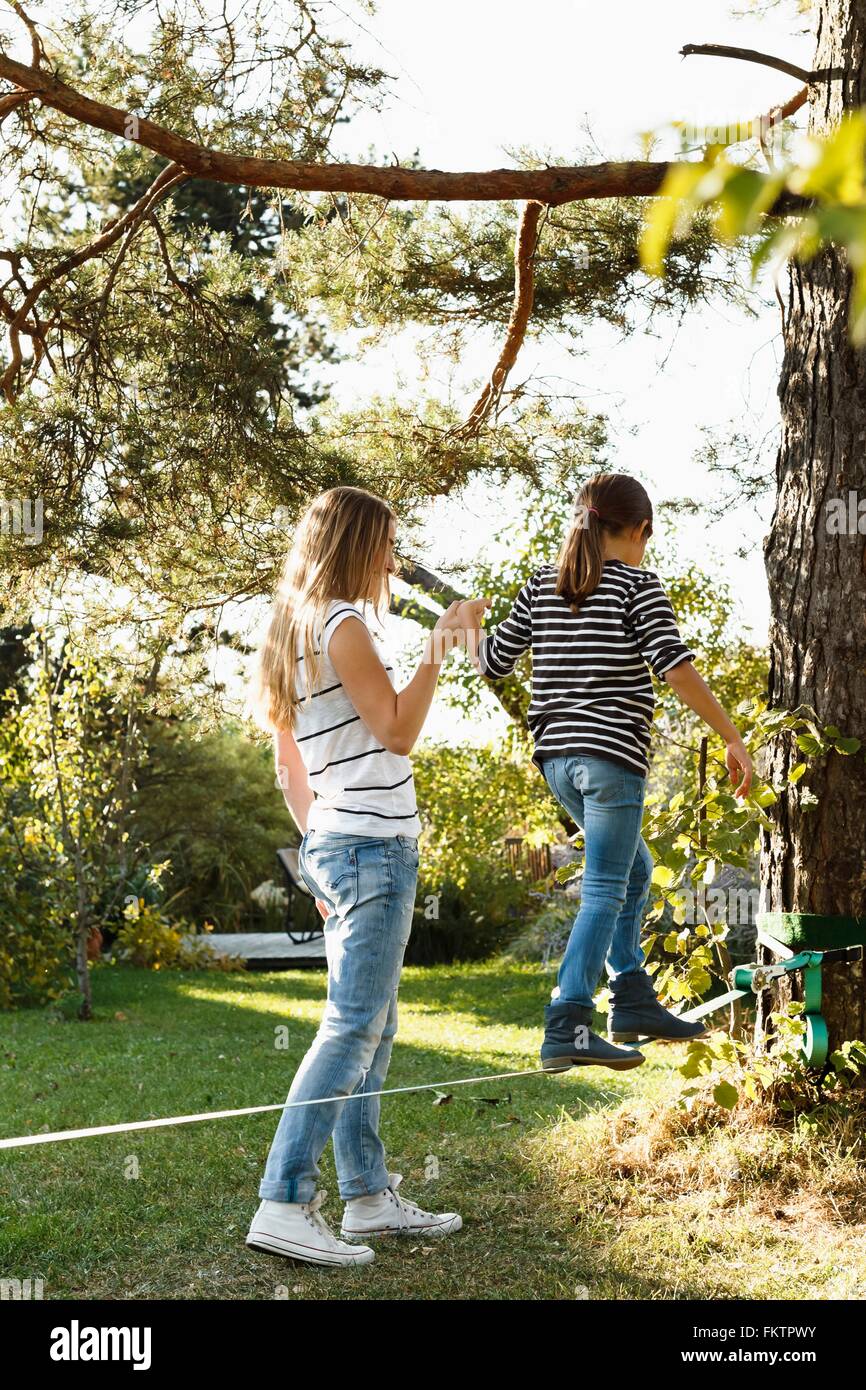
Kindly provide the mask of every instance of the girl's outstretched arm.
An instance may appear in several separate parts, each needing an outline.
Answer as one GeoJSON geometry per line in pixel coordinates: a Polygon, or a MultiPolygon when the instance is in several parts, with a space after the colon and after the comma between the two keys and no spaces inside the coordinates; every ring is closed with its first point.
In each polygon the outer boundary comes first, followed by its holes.
{"type": "Polygon", "coordinates": [[[481,636],[476,653],[472,655],[473,665],[484,675],[493,680],[502,679],[511,673],[519,657],[529,648],[532,638],[531,606],[537,574],[534,574],[523,586],[517,595],[508,616],[489,633],[485,633],[481,636]]]}
{"type": "Polygon", "coordinates": [[[686,659],[664,673],[664,679],[682,700],[726,741],[726,762],[736,797],[746,797],[751,786],[753,771],[752,760],[736,727],[691,662],[686,659]]]}
{"type": "Polygon", "coordinates": [[[420,664],[406,687],[398,693],[391,684],[365,623],[351,617],[342,622],[331,639],[329,651],[333,665],[355,710],[384,748],[396,754],[408,755],[420,733],[430,708],[443,661],[453,646],[464,645],[479,634],[481,616],[490,599],[456,601],[441,615],[428,637],[420,664]]]}

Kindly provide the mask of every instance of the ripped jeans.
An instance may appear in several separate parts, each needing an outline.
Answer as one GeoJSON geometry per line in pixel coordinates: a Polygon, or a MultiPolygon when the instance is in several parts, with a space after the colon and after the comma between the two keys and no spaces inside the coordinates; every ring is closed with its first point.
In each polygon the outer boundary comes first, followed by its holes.
{"type": "Polygon", "coordinates": [[[327,1003],[317,1035],[294,1076],[287,1102],[356,1095],[363,1098],[284,1109],[272,1143],[258,1192],[261,1198],[285,1202],[308,1202],[315,1196],[319,1175],[318,1160],[330,1136],[333,1140],[340,1196],[346,1199],[384,1191],[391,1181],[378,1131],[380,1100],[365,1093],[383,1089],[397,1027],[397,993],[404,955],[411,931],[418,867],[417,839],[401,835],[378,838],[311,829],[302,839],[299,869],[308,888],[330,908],[324,929],[328,969],[327,1003]]]}
{"type": "Polygon", "coordinates": [[[558,974],[558,999],[590,1007],[604,967],[609,979],[643,968],[645,958],[640,945],[641,923],[650,888],[653,860],[641,834],[646,779],[607,759],[582,754],[543,759],[542,770],[551,792],[584,831],[585,853],[580,903],[558,974]]]}

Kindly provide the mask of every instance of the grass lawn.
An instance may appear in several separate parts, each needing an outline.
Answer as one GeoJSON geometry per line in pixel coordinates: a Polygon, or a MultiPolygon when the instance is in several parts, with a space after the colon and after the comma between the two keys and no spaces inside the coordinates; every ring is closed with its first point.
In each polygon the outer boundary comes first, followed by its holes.
{"type": "MultiPolygon", "coordinates": [[[[866,1176],[850,1140],[797,1135],[738,1115],[693,1119],[674,1109],[683,1049],[656,1045],[638,1070],[619,1074],[599,1068],[456,1088],[449,1103],[436,1105],[433,1091],[384,1100],[382,1129],[392,1170],[404,1174],[403,1191],[426,1207],[462,1211],[465,1229],[435,1245],[410,1239],[379,1242],[375,1264],[356,1271],[319,1270],[245,1248],[244,1239],[278,1112],[0,1153],[0,1278],[43,1278],[45,1299],[577,1299],[849,1299],[866,1297],[866,1176]],[[431,1155],[438,1163],[439,1179],[426,1179],[431,1155]]],[[[80,1025],[72,1007],[22,1012],[0,1018],[0,1135],[62,1129],[281,1101],[318,1024],[326,979],[320,970],[266,974],[154,973],[101,965],[94,972],[95,1021],[80,1025]],[[289,1050],[275,1048],[275,1028],[289,1027],[289,1050]]],[[[496,963],[405,970],[401,992],[401,1019],[388,1084],[398,1086],[537,1066],[541,1013],[552,978],[537,966],[496,963]]],[[[329,1147],[323,1159],[324,1214],[338,1227],[341,1211],[329,1147]]]]}

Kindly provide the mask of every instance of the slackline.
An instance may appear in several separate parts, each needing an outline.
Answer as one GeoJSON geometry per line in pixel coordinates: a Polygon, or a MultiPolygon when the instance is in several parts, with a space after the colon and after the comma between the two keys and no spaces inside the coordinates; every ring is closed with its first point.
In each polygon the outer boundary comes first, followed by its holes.
{"type": "MultiPolygon", "coordinates": [[[[431,1089],[444,1092],[456,1086],[490,1082],[532,1075],[561,1075],[565,1073],[546,1071],[543,1067],[523,1070],[401,1087],[369,1092],[357,1091],[352,1094],[234,1109],[53,1132],[0,1139],[0,1149],[11,1149],[90,1137],[227,1118],[312,1105],[409,1093],[431,1089]]],[[[750,992],[745,990],[734,990],[679,1016],[683,1021],[693,1021],[723,1007],[750,992]]],[[[640,1041],[637,1045],[643,1047],[649,1039],[640,1041]]]]}

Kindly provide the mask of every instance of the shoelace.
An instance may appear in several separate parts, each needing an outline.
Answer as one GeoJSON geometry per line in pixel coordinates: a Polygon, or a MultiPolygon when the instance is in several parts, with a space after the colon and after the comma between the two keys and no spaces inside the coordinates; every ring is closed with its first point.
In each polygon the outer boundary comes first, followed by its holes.
{"type": "Polygon", "coordinates": [[[403,1230],[409,1229],[410,1223],[406,1210],[402,1201],[395,1193],[389,1191],[389,1201],[395,1206],[399,1228],[403,1230]]]}
{"type": "Polygon", "coordinates": [[[326,1191],[320,1189],[309,1203],[305,1205],[304,1217],[315,1230],[324,1237],[329,1248],[336,1249],[340,1243],[336,1238],[322,1216],[319,1215],[319,1209],[328,1196],[326,1191]]]}
{"type": "Polygon", "coordinates": [[[396,1206],[399,1224],[401,1229],[409,1229],[411,1224],[410,1217],[414,1215],[418,1217],[427,1217],[431,1215],[421,1209],[415,1204],[398,1195],[396,1190],[402,1181],[402,1175],[395,1174],[391,1176],[391,1184],[388,1190],[389,1198],[396,1206]]]}

